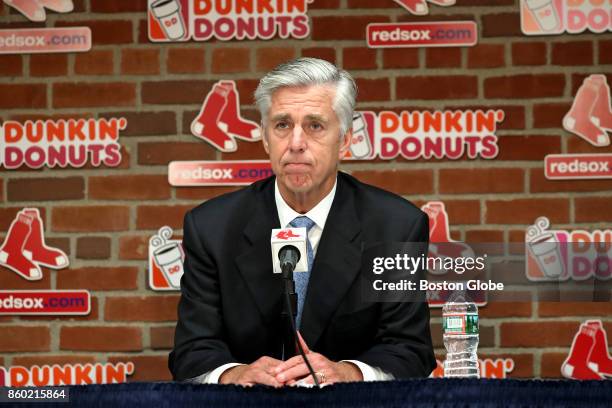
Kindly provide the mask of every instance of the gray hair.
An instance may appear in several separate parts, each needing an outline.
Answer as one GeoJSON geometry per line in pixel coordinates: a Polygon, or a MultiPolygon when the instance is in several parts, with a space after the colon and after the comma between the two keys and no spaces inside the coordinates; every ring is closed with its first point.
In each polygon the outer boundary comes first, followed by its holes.
{"type": "Polygon", "coordinates": [[[256,105],[260,112],[264,126],[271,103],[272,94],[279,89],[285,87],[297,87],[317,85],[331,85],[335,87],[336,92],[332,107],[340,122],[341,136],[345,134],[352,126],[357,90],[355,82],[349,73],[324,60],[313,58],[298,58],[291,61],[281,64],[264,76],[260,81],[254,95],[256,105]]]}

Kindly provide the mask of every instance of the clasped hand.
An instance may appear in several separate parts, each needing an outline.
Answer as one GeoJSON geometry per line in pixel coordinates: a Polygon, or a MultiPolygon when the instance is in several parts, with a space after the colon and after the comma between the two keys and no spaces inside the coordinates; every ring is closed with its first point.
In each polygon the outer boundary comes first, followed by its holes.
{"type": "MultiPolygon", "coordinates": [[[[220,383],[227,384],[238,384],[248,386],[256,384],[262,384],[277,387],[288,385],[294,385],[299,381],[306,384],[313,384],[313,380],[305,362],[301,355],[297,355],[286,361],[281,361],[265,355],[251,364],[236,366],[224,372],[220,378],[220,383]]],[[[348,362],[335,362],[328,359],[323,355],[310,350],[299,333],[298,334],[300,343],[315,373],[319,376],[318,381],[327,384],[332,384],[338,382],[359,381],[363,379],[361,372],[357,366],[348,362]]]]}

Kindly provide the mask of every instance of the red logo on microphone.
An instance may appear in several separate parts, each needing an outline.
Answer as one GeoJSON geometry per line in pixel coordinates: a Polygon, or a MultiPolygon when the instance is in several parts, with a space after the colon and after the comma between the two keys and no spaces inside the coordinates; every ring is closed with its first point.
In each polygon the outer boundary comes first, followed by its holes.
{"type": "Polygon", "coordinates": [[[292,231],[290,230],[282,230],[284,231],[280,231],[276,236],[276,238],[287,240],[290,238],[297,238],[301,236],[299,235],[294,235],[292,231]]]}

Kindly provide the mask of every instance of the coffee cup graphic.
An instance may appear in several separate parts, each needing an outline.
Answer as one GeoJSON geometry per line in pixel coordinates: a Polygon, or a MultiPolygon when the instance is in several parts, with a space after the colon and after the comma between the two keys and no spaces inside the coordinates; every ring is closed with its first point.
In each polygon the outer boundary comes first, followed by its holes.
{"type": "Polygon", "coordinates": [[[545,217],[541,217],[537,219],[535,224],[528,229],[527,234],[527,243],[528,249],[537,263],[539,268],[547,278],[554,279],[559,279],[565,276],[565,266],[562,260],[559,243],[556,239],[554,233],[547,231],[549,225],[549,220],[545,217]]]}
{"type": "Polygon", "coordinates": [[[181,7],[178,0],[155,0],[150,6],[153,14],[163,30],[168,40],[179,40],[185,37],[186,30],[181,11],[181,7]]]}
{"type": "Polygon", "coordinates": [[[180,281],[183,274],[183,252],[178,242],[169,240],[173,232],[171,228],[166,226],[161,228],[157,235],[153,236],[150,241],[150,245],[153,250],[153,260],[162,272],[171,287],[176,289],[180,289],[180,281]]]}
{"type": "Polygon", "coordinates": [[[361,113],[356,113],[353,117],[353,133],[351,143],[349,148],[353,157],[359,159],[368,157],[372,151],[372,147],[370,141],[369,133],[367,129],[367,125],[361,113]]]}
{"type": "Polygon", "coordinates": [[[556,29],[559,24],[559,17],[553,4],[553,0],[525,0],[527,7],[535,18],[536,21],[542,30],[548,32],[556,29]]]}

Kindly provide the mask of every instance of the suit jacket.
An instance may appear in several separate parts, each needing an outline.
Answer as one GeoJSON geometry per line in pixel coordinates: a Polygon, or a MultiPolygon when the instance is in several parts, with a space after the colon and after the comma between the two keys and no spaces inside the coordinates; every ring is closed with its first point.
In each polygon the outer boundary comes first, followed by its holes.
{"type": "MultiPolygon", "coordinates": [[[[241,190],[211,199],[185,215],[183,245],[186,254],[174,346],[169,358],[169,367],[176,381],[193,378],[227,363],[250,363],[265,355],[280,359],[282,338],[281,330],[282,288],[281,275],[272,273],[270,236],[272,228],[280,228],[274,195],[275,177],[270,177],[241,190]]],[[[428,218],[418,208],[399,196],[362,183],[347,174],[339,172],[336,194],[325,225],[313,264],[303,312],[300,332],[311,349],[332,360],[355,359],[393,374],[397,378],[422,377],[428,375],[436,365],[429,328],[429,310],[426,302],[363,302],[357,277],[360,273],[362,243],[387,241],[412,242],[428,242],[428,218]]]]}

